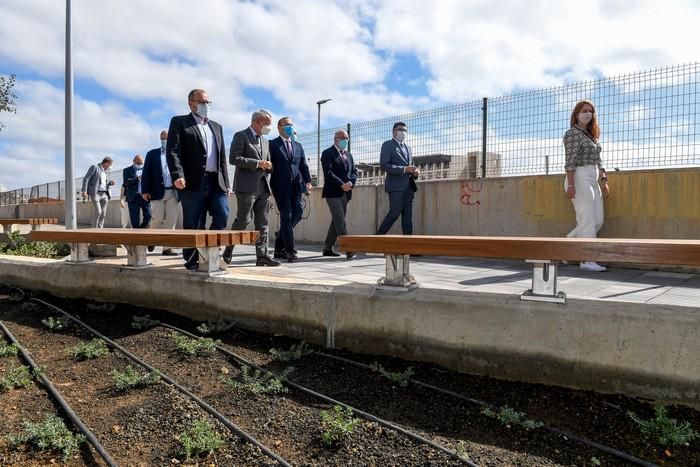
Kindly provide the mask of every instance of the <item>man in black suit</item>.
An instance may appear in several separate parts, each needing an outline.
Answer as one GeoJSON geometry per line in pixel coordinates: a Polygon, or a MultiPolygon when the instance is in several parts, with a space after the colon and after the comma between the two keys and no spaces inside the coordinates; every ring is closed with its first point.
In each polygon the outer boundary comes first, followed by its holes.
{"type": "MultiPolygon", "coordinates": [[[[210,230],[225,230],[229,213],[228,199],[229,183],[222,127],[208,118],[210,105],[208,94],[202,89],[193,89],[188,96],[188,103],[191,113],[173,117],[169,126],[166,149],[166,157],[173,184],[179,192],[183,213],[183,228],[188,229],[204,229],[207,212],[212,218],[210,230]]],[[[196,248],[182,249],[187,270],[197,270],[199,261],[196,248]]]]}
{"type": "Polygon", "coordinates": [[[151,206],[149,202],[142,197],[142,177],[144,162],[142,155],[136,155],[133,160],[133,165],[128,167],[123,170],[123,186],[128,207],[132,228],[147,228],[151,219],[151,206]]]}
{"type": "MultiPolygon", "coordinates": [[[[332,218],[324,244],[323,256],[329,256],[336,257],[341,255],[332,249],[339,235],[347,235],[347,229],[345,219],[348,204],[352,196],[352,192],[357,180],[357,172],[352,155],[348,150],[349,134],[345,131],[340,130],[334,134],[334,145],[322,152],[321,161],[324,177],[324,183],[322,197],[326,199],[332,218]]],[[[352,259],[356,253],[346,252],[347,259],[352,259]]]]}
{"type": "Polygon", "coordinates": [[[298,260],[294,246],[294,228],[302,218],[303,212],[301,201],[302,193],[307,192],[311,189],[311,177],[304,151],[303,146],[292,138],[294,131],[292,118],[284,117],[278,121],[278,131],[280,136],[270,141],[270,159],[274,168],[270,178],[270,184],[280,215],[280,230],[276,235],[274,258],[285,258],[289,262],[294,262],[298,260]]]}
{"type": "MultiPolygon", "coordinates": [[[[270,161],[269,142],[261,136],[270,134],[272,118],[268,111],[261,109],[252,114],[251,125],[247,128],[236,133],[233,138],[230,149],[230,163],[236,167],[233,185],[237,201],[237,214],[231,230],[245,230],[248,224],[250,215],[252,210],[255,229],[259,231],[259,236],[256,242],[256,266],[280,266],[279,262],[269,257],[268,252],[268,221],[269,199],[271,192],[269,181],[269,175],[274,168],[270,161]]],[[[222,258],[229,265],[232,259],[233,247],[228,246],[224,251],[222,258]]]]}

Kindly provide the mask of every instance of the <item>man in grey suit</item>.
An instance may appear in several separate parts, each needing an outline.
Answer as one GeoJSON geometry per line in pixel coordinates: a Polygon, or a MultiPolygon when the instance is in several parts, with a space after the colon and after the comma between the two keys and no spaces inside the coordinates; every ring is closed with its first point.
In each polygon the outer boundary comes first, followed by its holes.
{"type": "MultiPolygon", "coordinates": [[[[233,190],[236,194],[237,204],[237,213],[236,218],[232,226],[232,230],[245,230],[249,222],[249,217],[252,211],[255,228],[260,233],[256,243],[256,266],[280,266],[279,262],[269,257],[268,252],[268,221],[269,199],[271,192],[269,176],[273,169],[270,159],[269,142],[261,136],[269,134],[271,130],[272,116],[268,111],[262,109],[252,113],[251,124],[247,129],[237,132],[234,136],[231,144],[229,158],[230,163],[236,167],[233,185],[233,190]]],[[[233,246],[228,246],[224,251],[222,258],[228,265],[232,261],[233,246]]]]}
{"type": "Polygon", "coordinates": [[[91,165],[83,179],[81,192],[83,199],[89,198],[93,205],[94,209],[92,226],[96,228],[103,228],[108,204],[110,197],[109,187],[115,184],[114,180],[107,180],[107,173],[113,162],[112,157],[105,156],[100,164],[91,165]]]}
{"type": "Polygon", "coordinates": [[[417,190],[415,179],[419,177],[420,171],[413,163],[412,149],[404,143],[407,132],[406,124],[402,122],[396,122],[392,128],[393,138],[384,142],[381,148],[380,159],[381,168],[386,171],[385,190],[389,195],[390,209],[377,231],[376,235],[383,235],[387,233],[400,215],[401,219],[402,233],[407,236],[413,234],[412,209],[414,194],[417,190]]]}

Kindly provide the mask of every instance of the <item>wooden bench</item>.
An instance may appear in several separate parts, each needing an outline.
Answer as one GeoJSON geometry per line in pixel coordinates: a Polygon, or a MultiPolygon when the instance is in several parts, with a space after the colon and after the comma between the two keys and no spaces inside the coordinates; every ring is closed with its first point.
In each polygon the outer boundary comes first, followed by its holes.
{"type": "Polygon", "coordinates": [[[58,218],[0,218],[0,222],[3,226],[3,230],[5,235],[9,235],[13,230],[13,226],[21,224],[26,225],[31,225],[32,230],[34,231],[39,229],[41,225],[46,224],[58,224],[58,218]]]}
{"type": "Polygon", "coordinates": [[[29,240],[38,240],[69,243],[71,248],[71,254],[70,263],[76,264],[90,261],[88,254],[88,247],[90,243],[124,245],[127,250],[127,266],[137,268],[145,267],[150,265],[147,261],[147,246],[154,245],[182,248],[196,248],[200,257],[199,266],[199,271],[211,275],[223,273],[219,259],[219,248],[231,245],[250,244],[255,243],[259,235],[258,231],[204,230],[184,230],[154,229],[90,228],[88,229],[48,231],[34,231],[30,233],[29,240]]]}
{"type": "Polygon", "coordinates": [[[565,303],[566,294],[557,290],[557,266],[560,261],[597,261],[607,263],[617,263],[700,266],[700,240],[646,239],[589,239],[534,237],[427,236],[376,235],[340,236],[339,245],[341,250],[346,252],[383,253],[386,257],[386,276],[379,281],[381,286],[409,289],[418,285],[409,270],[410,255],[421,255],[463,257],[474,257],[524,260],[533,264],[532,288],[522,294],[520,299],[565,303]]]}

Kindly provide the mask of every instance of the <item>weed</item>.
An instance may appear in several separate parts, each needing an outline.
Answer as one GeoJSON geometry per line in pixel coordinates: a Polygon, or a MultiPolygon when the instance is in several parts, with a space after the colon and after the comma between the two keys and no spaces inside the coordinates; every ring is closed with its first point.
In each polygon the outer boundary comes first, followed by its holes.
{"type": "Polygon", "coordinates": [[[145,329],[149,329],[160,325],[160,321],[151,319],[149,315],[145,315],[143,316],[135,316],[133,317],[131,325],[133,329],[139,329],[137,330],[145,329]]]}
{"type": "Polygon", "coordinates": [[[28,367],[12,365],[5,373],[5,374],[0,380],[0,392],[15,388],[25,388],[31,385],[32,377],[28,367]]]}
{"type": "Polygon", "coordinates": [[[0,341],[0,357],[14,356],[18,354],[18,347],[14,344],[9,344],[9,345],[4,341],[0,341]]]}
{"type": "Polygon", "coordinates": [[[70,322],[65,319],[61,317],[53,317],[53,316],[46,319],[42,319],[42,324],[47,328],[53,331],[57,331],[64,330],[68,329],[70,326],[70,322]]]}
{"type": "Polygon", "coordinates": [[[517,411],[507,405],[502,407],[496,412],[495,412],[489,408],[482,409],[482,413],[488,417],[496,419],[504,425],[508,426],[517,425],[529,430],[541,427],[543,423],[539,421],[528,419],[524,413],[517,411]]]}
{"type": "Polygon", "coordinates": [[[593,456],[590,460],[592,466],[601,466],[602,464],[600,460],[597,457],[593,456]]]}
{"type": "Polygon", "coordinates": [[[81,361],[95,358],[107,354],[109,350],[106,345],[101,339],[96,338],[89,341],[81,342],[72,348],[68,350],[75,360],[81,361]]]}
{"type": "Polygon", "coordinates": [[[153,371],[147,374],[136,370],[129,364],[122,373],[116,369],[112,370],[110,373],[115,384],[115,389],[120,392],[139,387],[143,387],[155,384],[160,381],[160,373],[156,371],[153,371]]]}
{"type": "Polygon", "coordinates": [[[362,422],[360,418],[353,417],[353,413],[351,409],[343,407],[339,405],[335,405],[331,410],[324,410],[320,412],[322,422],[322,426],[324,430],[321,435],[321,443],[327,446],[335,446],[344,442],[350,434],[352,434],[357,427],[362,422]]]}
{"type": "Polygon", "coordinates": [[[231,320],[221,320],[223,321],[213,322],[209,321],[205,323],[200,324],[196,329],[199,333],[204,335],[211,334],[215,334],[227,332],[235,327],[235,321],[231,320]]]}
{"type": "Polygon", "coordinates": [[[469,457],[466,450],[466,444],[465,442],[460,440],[457,444],[455,449],[455,453],[458,457],[462,459],[467,460],[469,459],[469,457]]]}
{"type": "Polygon", "coordinates": [[[7,239],[5,243],[0,243],[0,254],[37,257],[50,258],[64,257],[70,254],[70,249],[66,244],[40,241],[34,242],[28,242],[25,236],[16,230],[7,235],[7,239]]]}
{"type": "Polygon", "coordinates": [[[214,340],[210,338],[194,338],[192,339],[180,333],[173,331],[172,337],[179,352],[188,356],[203,355],[208,355],[214,352],[216,345],[220,344],[220,340],[214,340]]]}
{"type": "Polygon", "coordinates": [[[386,378],[402,387],[407,387],[409,382],[414,373],[413,367],[409,367],[403,372],[390,372],[383,368],[384,367],[376,362],[370,365],[370,366],[373,371],[381,373],[386,378]]]}
{"type": "Polygon", "coordinates": [[[274,360],[277,360],[285,362],[297,360],[308,355],[314,353],[313,349],[309,347],[307,343],[302,341],[301,343],[292,345],[289,350],[286,351],[284,350],[273,348],[269,351],[272,356],[274,360]]]}
{"type": "Polygon", "coordinates": [[[180,435],[180,441],[183,453],[188,461],[194,456],[198,456],[205,453],[210,455],[220,448],[224,443],[223,438],[218,434],[207,420],[196,420],[189,430],[180,435]]]}
{"type": "Polygon", "coordinates": [[[264,372],[257,368],[251,375],[250,367],[243,365],[241,369],[240,381],[233,378],[221,378],[224,383],[234,388],[243,390],[254,394],[269,393],[285,393],[289,390],[282,384],[284,379],[294,368],[287,368],[279,378],[268,372],[264,372]]]}
{"type": "Polygon", "coordinates": [[[24,421],[24,433],[17,435],[9,435],[5,438],[13,445],[17,445],[25,443],[29,443],[41,450],[57,450],[62,452],[64,461],[70,457],[78,448],[80,443],[85,441],[84,435],[75,435],[68,429],[62,419],[52,414],[45,415],[44,422],[36,423],[24,421]]]}
{"type": "Polygon", "coordinates": [[[633,413],[628,410],[628,416],[639,425],[640,431],[644,434],[655,439],[661,446],[672,445],[683,445],[688,446],[693,439],[700,438],[700,434],[692,428],[689,422],[681,422],[668,416],[666,408],[660,404],[654,407],[655,413],[655,417],[645,420],[639,418],[633,413]]]}

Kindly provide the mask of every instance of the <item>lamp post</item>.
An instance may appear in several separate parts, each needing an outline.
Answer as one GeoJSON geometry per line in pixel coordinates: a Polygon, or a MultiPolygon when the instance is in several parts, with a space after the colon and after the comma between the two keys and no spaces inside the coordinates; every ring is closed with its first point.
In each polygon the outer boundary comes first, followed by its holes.
{"type": "Polygon", "coordinates": [[[333,100],[329,98],[330,99],[324,99],[317,101],[318,108],[317,129],[317,186],[321,185],[320,184],[321,162],[320,139],[320,125],[321,105],[333,100]]]}
{"type": "Polygon", "coordinates": [[[65,197],[64,201],[65,205],[65,219],[64,223],[66,229],[77,229],[75,182],[73,152],[73,85],[72,42],[72,4],[71,0],[66,0],[66,32],[65,55],[65,197]]]}

